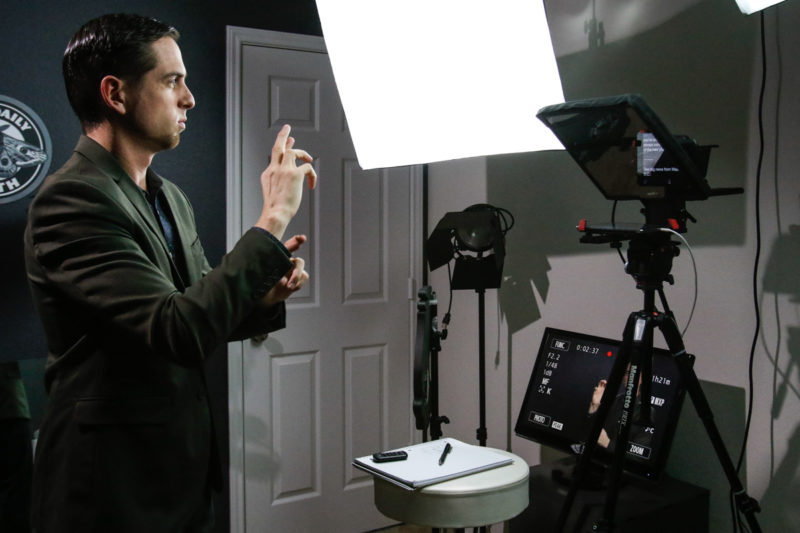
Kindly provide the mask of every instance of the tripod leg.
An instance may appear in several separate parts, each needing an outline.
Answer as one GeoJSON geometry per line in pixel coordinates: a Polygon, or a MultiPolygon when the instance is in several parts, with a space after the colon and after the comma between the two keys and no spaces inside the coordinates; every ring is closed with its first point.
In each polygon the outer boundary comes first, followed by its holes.
{"type": "MultiPolygon", "coordinates": [[[[609,411],[612,406],[616,392],[619,388],[624,374],[630,360],[630,342],[624,342],[613,366],[599,406],[594,415],[594,419],[588,435],[573,472],[573,478],[561,509],[556,525],[555,532],[562,532],[577,493],[584,478],[590,467],[592,457],[598,445],[598,441],[609,411]]],[[[632,313],[626,324],[623,335],[623,339],[632,339],[638,313],[632,313]]]]}
{"type": "MultiPolygon", "coordinates": [[[[642,312],[637,315],[632,340],[624,339],[624,345],[630,342],[630,367],[624,393],[623,407],[619,417],[619,425],[616,434],[614,452],[612,465],[608,472],[608,484],[605,503],[603,520],[595,526],[595,531],[608,531],[612,529],[622,474],[624,461],[629,447],[629,437],[634,418],[635,408],[640,382],[647,383],[652,379],[650,371],[652,354],[654,321],[652,313],[642,312]]],[[[647,394],[641,396],[640,409],[649,418],[649,405],[650,387],[641,387],[647,394]]]]}
{"type": "Polygon", "coordinates": [[[430,391],[430,434],[432,440],[437,440],[442,436],[441,423],[439,416],[438,393],[438,350],[431,350],[430,355],[430,370],[431,374],[430,391]]]}
{"type": "Polygon", "coordinates": [[[653,422],[651,401],[652,393],[652,362],[653,348],[652,331],[655,326],[655,323],[650,330],[650,336],[649,346],[643,357],[640,357],[641,370],[640,391],[639,398],[641,399],[639,417],[636,421],[645,426],[652,426],[653,422]]]}
{"type": "Polygon", "coordinates": [[[761,511],[758,502],[747,494],[739,479],[734,465],[728,453],[714,420],[713,413],[692,366],[690,357],[686,351],[676,324],[671,318],[665,316],[660,325],[661,330],[667,342],[671,353],[677,364],[682,379],[686,386],[699,417],[703,424],[733,493],[738,511],[743,514],[752,532],[760,533],[762,531],[755,517],[755,513],[761,511]]]}

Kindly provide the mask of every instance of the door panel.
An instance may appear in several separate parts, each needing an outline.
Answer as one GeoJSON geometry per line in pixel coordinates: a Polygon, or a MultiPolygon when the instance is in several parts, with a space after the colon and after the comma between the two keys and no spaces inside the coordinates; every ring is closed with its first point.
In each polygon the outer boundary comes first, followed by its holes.
{"type": "Polygon", "coordinates": [[[410,167],[364,171],[358,166],[321,38],[229,27],[229,138],[229,245],[256,220],[262,207],[258,178],[266,165],[274,138],[283,123],[291,124],[297,146],[311,152],[319,179],[316,191],[305,191],[302,206],[284,236],[305,233],[310,239],[297,254],[304,258],[312,280],[287,304],[287,327],[262,342],[247,341],[229,346],[230,378],[232,531],[308,531],[355,532],[378,528],[392,523],[374,509],[371,478],[350,466],[353,457],[409,443],[415,437],[410,410],[415,295],[411,289],[417,268],[416,246],[419,169],[410,167]]]}

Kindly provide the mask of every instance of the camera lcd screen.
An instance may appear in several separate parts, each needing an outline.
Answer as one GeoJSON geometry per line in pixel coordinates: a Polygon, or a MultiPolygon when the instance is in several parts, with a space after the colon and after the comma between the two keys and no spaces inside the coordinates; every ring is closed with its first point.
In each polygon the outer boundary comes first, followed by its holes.
{"type": "MultiPolygon", "coordinates": [[[[514,431],[520,436],[572,454],[579,454],[594,422],[594,413],[621,346],[620,341],[546,327],[514,431]]],[[[652,360],[651,421],[645,422],[638,417],[641,398],[637,397],[634,410],[634,422],[631,427],[624,467],[626,471],[648,478],[657,479],[664,468],[680,412],[685,390],[676,363],[666,350],[654,349],[652,360]]],[[[615,392],[613,403],[603,427],[594,458],[609,465],[617,438],[616,432],[623,399],[621,390],[615,392]]]]}

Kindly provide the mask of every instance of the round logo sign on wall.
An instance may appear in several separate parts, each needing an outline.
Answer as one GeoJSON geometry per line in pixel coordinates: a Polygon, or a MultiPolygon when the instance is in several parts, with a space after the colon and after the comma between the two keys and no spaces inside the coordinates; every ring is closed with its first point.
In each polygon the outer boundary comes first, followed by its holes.
{"type": "Polygon", "coordinates": [[[0,203],[9,203],[20,199],[34,192],[47,173],[52,155],[51,141],[45,125],[36,113],[23,103],[4,95],[0,95],[0,203]]]}

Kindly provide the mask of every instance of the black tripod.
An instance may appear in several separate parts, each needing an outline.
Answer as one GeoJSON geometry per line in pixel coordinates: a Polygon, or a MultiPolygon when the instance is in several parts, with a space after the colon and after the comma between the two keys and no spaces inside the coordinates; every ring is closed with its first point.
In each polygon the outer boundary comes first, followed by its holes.
{"type": "Polygon", "coordinates": [[[619,246],[620,241],[630,239],[626,272],[634,277],[638,289],[644,292],[644,308],[630,315],[625,326],[621,350],[614,365],[585,445],[575,468],[572,483],[561,510],[555,531],[562,532],[581,482],[588,473],[592,457],[597,447],[600,434],[624,375],[628,374],[611,467],[607,475],[607,490],[603,518],[593,526],[593,531],[614,531],[614,518],[624,459],[628,449],[628,439],[633,419],[637,393],[641,382],[641,399],[638,414],[645,422],[650,418],[650,392],[652,377],[653,332],[656,327],[660,330],[676,363],[697,412],[704,426],[733,492],[737,509],[744,516],[752,532],[761,532],[754,514],[760,510],[758,502],[745,492],[713,419],[713,414],[692,366],[691,357],[687,354],[678,328],[666,300],[663,290],[663,281],[672,282],[671,270],[672,258],[678,255],[677,245],[670,240],[670,235],[659,228],[628,232],[607,228],[587,235],[583,242],[611,242],[619,246]],[[657,311],[655,304],[656,292],[665,311],[657,311]]]}

